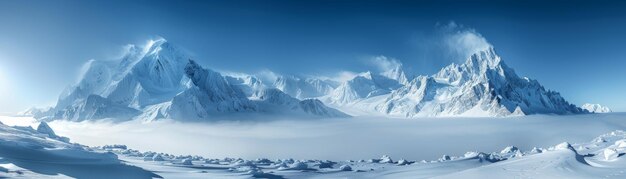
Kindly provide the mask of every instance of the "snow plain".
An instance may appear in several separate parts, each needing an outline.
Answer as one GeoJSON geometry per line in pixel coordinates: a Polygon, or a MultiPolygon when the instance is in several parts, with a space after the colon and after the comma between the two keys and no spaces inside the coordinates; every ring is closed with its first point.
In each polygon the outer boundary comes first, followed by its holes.
{"type": "MultiPolygon", "coordinates": [[[[57,121],[49,123],[58,135],[69,137],[71,141],[90,146],[101,146],[109,144],[125,144],[130,148],[144,152],[151,151],[171,154],[162,161],[147,161],[142,157],[132,155],[127,151],[115,152],[124,163],[145,169],[165,178],[248,178],[252,177],[289,178],[427,178],[431,177],[452,178],[464,177],[479,178],[489,176],[535,178],[565,177],[570,178],[622,178],[626,170],[624,156],[626,149],[626,133],[620,130],[626,129],[626,113],[606,113],[562,116],[540,115],[500,118],[425,118],[415,119],[371,118],[327,119],[310,121],[287,120],[256,123],[250,122],[184,123],[173,121],[155,121],[148,123],[133,121],[118,123],[103,121],[89,121],[79,122],[57,121]],[[507,159],[492,163],[478,152],[491,156],[496,154],[507,159]],[[199,155],[206,158],[192,161],[171,155],[199,155]],[[332,168],[322,168],[318,166],[326,160],[333,161],[332,168]],[[389,155],[393,163],[377,161],[383,155],[389,155]],[[266,165],[254,161],[259,158],[266,158],[273,161],[266,165]],[[205,160],[220,158],[219,162],[212,163],[205,160]],[[349,167],[353,171],[340,171],[349,167]],[[507,146],[516,146],[519,151],[507,146]]],[[[7,125],[30,126],[36,127],[39,123],[29,117],[0,117],[0,121],[7,125]]],[[[40,176],[34,171],[23,170],[33,176],[40,176]]]]}

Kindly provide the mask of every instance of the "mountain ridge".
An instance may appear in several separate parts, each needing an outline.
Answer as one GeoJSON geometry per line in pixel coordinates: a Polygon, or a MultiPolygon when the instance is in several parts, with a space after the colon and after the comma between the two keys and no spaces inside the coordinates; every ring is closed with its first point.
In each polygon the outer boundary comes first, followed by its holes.
{"type": "MultiPolygon", "coordinates": [[[[163,118],[187,121],[209,121],[221,116],[237,113],[256,115],[280,116],[289,116],[305,118],[316,118],[349,117],[341,112],[332,110],[321,103],[313,103],[314,106],[299,105],[295,106],[281,106],[283,110],[271,115],[266,110],[265,103],[248,99],[254,91],[259,90],[265,87],[254,82],[254,78],[239,84],[230,84],[238,79],[231,77],[226,77],[219,73],[202,67],[177,47],[164,39],[160,38],[149,41],[146,46],[140,49],[135,46],[129,46],[125,55],[117,61],[117,66],[109,61],[104,62],[91,60],[86,64],[81,79],[66,92],[59,96],[58,102],[52,109],[38,114],[37,118],[48,120],[62,119],[77,121],[102,119],[131,120],[137,119],[147,121],[157,120],[163,118]],[[329,109],[320,111],[310,109],[329,109]],[[247,90],[243,87],[252,87],[247,90]]],[[[308,102],[293,98],[299,103],[308,102]]]]}
{"type": "Polygon", "coordinates": [[[282,113],[299,117],[348,117],[343,111],[350,111],[352,115],[368,115],[375,114],[383,116],[411,118],[420,117],[497,117],[536,114],[575,114],[588,112],[568,102],[557,92],[545,89],[538,81],[520,77],[496,53],[493,47],[478,51],[467,58],[464,63],[448,65],[433,75],[409,77],[405,73],[401,64],[380,73],[369,71],[357,74],[354,78],[342,82],[312,77],[301,78],[289,75],[280,75],[272,82],[266,83],[254,75],[228,76],[201,66],[178,48],[164,39],[151,40],[145,47],[129,45],[124,56],[117,60],[117,64],[92,60],[85,65],[81,80],[60,95],[57,105],[47,111],[35,112],[38,118],[55,119],[89,120],[89,118],[138,118],[149,121],[159,118],[169,118],[189,120],[206,120],[216,116],[230,115],[235,113],[261,115],[270,114],[276,115],[282,113]],[[99,114],[111,110],[111,114],[99,114]]]}

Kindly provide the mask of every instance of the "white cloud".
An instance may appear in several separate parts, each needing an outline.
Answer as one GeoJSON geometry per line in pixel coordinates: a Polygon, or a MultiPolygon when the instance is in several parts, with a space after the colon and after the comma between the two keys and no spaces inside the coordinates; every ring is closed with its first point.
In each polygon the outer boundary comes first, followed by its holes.
{"type": "Polygon", "coordinates": [[[308,77],[315,78],[325,80],[329,80],[339,82],[344,82],[352,79],[358,75],[358,73],[350,71],[339,71],[339,72],[327,74],[325,75],[312,75],[308,77]]]}
{"type": "Polygon", "coordinates": [[[349,71],[339,71],[333,78],[333,79],[340,82],[344,82],[352,79],[358,75],[357,73],[349,71]]]}
{"type": "Polygon", "coordinates": [[[267,69],[263,69],[255,74],[255,76],[259,78],[264,84],[269,85],[270,85],[276,81],[279,75],[272,71],[267,69]]]}
{"type": "Polygon", "coordinates": [[[466,28],[461,25],[459,25],[454,22],[450,22],[450,23],[441,27],[441,32],[443,36],[443,42],[444,46],[448,51],[453,58],[459,58],[456,60],[463,60],[467,58],[473,54],[477,52],[486,50],[493,47],[482,35],[475,30],[470,28],[466,28]]]}
{"type": "Polygon", "coordinates": [[[382,56],[376,56],[369,59],[369,64],[372,65],[382,72],[386,72],[397,68],[402,66],[402,64],[399,60],[381,55],[382,56]]]}

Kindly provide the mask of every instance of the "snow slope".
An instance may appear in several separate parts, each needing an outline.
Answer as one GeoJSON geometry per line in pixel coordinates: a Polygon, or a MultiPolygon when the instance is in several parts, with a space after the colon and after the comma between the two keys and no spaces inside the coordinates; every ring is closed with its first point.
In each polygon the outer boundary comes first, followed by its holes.
{"type": "Polygon", "coordinates": [[[581,108],[588,111],[592,113],[608,113],[613,111],[609,108],[605,106],[603,106],[599,104],[594,104],[586,103],[582,105],[581,108]]]}
{"type": "Polygon", "coordinates": [[[359,100],[378,96],[387,94],[396,89],[402,86],[399,82],[387,77],[368,71],[369,72],[362,73],[358,75],[354,78],[350,80],[343,83],[332,91],[325,99],[328,103],[340,106],[352,104],[359,100]]]}
{"type": "Polygon", "coordinates": [[[0,178],[111,178],[148,178],[159,177],[158,175],[140,168],[128,165],[118,159],[116,155],[112,153],[93,151],[84,146],[76,144],[69,143],[67,138],[57,136],[51,128],[45,123],[41,123],[39,127],[35,130],[30,127],[10,127],[0,123],[0,178]]]}

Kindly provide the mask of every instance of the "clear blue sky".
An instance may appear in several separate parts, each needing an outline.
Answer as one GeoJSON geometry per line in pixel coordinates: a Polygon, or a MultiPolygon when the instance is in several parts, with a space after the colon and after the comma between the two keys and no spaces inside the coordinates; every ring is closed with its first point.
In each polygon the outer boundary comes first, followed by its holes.
{"type": "Polygon", "coordinates": [[[600,103],[619,111],[626,111],[626,3],[618,1],[579,2],[575,1],[460,1],[268,1],[264,0],[250,1],[74,1],[64,0],[36,1],[0,0],[0,112],[16,112],[31,106],[51,105],[65,87],[75,81],[81,65],[90,59],[109,59],[119,55],[122,45],[142,42],[160,35],[191,52],[205,66],[216,69],[245,72],[250,72],[268,69],[282,73],[305,74],[328,74],[343,70],[362,71],[371,68],[363,63],[363,58],[381,55],[398,59],[415,74],[431,74],[454,60],[442,58],[432,46],[437,37],[438,24],[446,24],[453,21],[482,34],[496,49],[500,56],[521,75],[539,80],[546,88],[558,91],[571,102],[579,105],[585,102],[600,103]]]}

